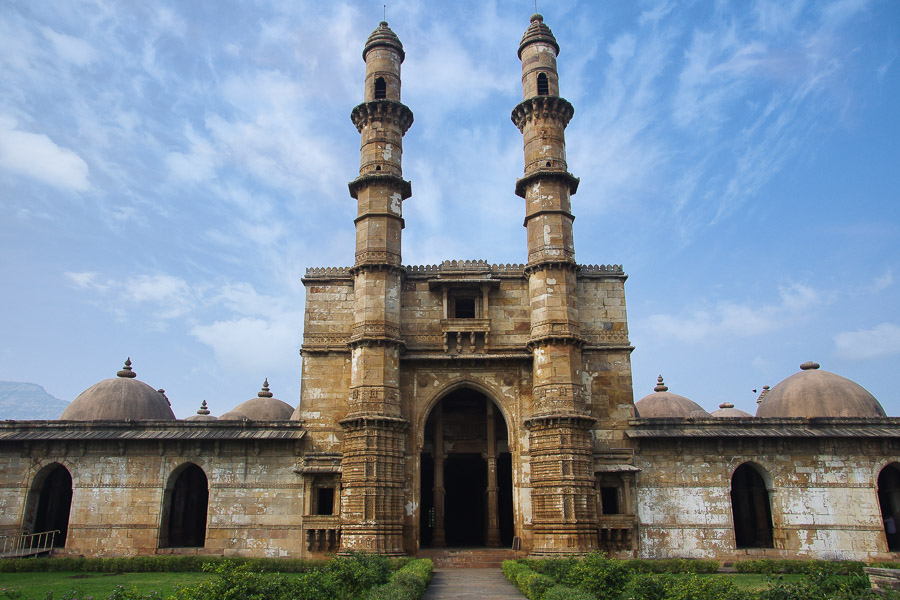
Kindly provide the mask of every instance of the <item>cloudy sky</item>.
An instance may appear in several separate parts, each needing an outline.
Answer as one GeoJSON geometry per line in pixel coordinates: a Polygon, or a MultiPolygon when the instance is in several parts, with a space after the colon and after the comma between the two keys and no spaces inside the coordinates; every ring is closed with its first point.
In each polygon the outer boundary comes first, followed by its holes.
{"type": "MultiPolygon", "coordinates": [[[[129,355],[141,380],[166,391],[179,418],[191,415],[205,398],[216,415],[255,395],[266,376],[276,396],[295,406],[299,401],[304,295],[300,279],[308,266],[348,266],[353,259],[355,205],[345,185],[358,174],[359,137],[348,116],[363,97],[362,43],[382,18],[383,2],[58,1],[6,0],[0,11],[0,380],[36,382],[66,401],[115,372],[129,355]]],[[[672,390],[712,410],[725,401],[755,412],[755,389],[775,384],[810,359],[865,386],[893,416],[900,416],[900,66],[900,3],[893,0],[698,2],[537,2],[560,44],[560,91],[577,109],[567,132],[569,168],[582,181],[573,202],[578,262],[624,264],[636,399],[650,392],[660,372],[672,390]]],[[[416,265],[457,258],[521,263],[525,256],[524,206],[513,187],[523,168],[522,140],[508,115],[521,98],[517,46],[535,6],[531,0],[391,1],[386,18],[404,44],[403,97],[416,119],[404,142],[404,174],[414,189],[405,206],[404,263],[416,265]]]]}

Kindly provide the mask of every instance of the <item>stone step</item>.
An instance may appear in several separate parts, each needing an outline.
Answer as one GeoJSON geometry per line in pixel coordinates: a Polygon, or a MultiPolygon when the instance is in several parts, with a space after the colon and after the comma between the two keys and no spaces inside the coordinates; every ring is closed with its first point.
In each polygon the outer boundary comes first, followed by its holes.
{"type": "Polygon", "coordinates": [[[504,560],[508,560],[525,557],[524,552],[505,549],[468,548],[427,548],[419,551],[417,558],[428,558],[432,560],[436,568],[499,568],[504,560]]]}

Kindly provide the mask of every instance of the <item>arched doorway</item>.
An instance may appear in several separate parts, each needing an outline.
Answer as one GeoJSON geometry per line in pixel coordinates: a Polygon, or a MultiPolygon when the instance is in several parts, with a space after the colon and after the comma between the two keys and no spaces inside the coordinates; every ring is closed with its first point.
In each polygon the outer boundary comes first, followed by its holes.
{"type": "Polygon", "coordinates": [[[420,542],[421,547],[495,547],[512,545],[513,535],[512,467],[506,423],[501,411],[488,397],[474,389],[462,388],[449,393],[432,409],[425,426],[425,443],[421,457],[420,542]]]}
{"type": "Polygon", "coordinates": [[[900,535],[897,534],[900,527],[900,470],[895,463],[882,468],[877,481],[877,494],[881,512],[888,549],[893,552],[900,551],[900,535]]]}
{"type": "Polygon", "coordinates": [[[181,466],[171,475],[165,492],[163,517],[160,530],[160,547],[203,547],[205,543],[208,502],[208,480],[203,470],[195,464],[189,463],[181,466]]]}
{"type": "Polygon", "coordinates": [[[759,471],[748,463],[744,463],[737,468],[731,478],[731,497],[736,548],[773,548],[773,530],[770,501],[765,481],[759,471]]]}
{"type": "Polygon", "coordinates": [[[25,528],[27,533],[38,533],[50,531],[60,531],[54,537],[52,546],[60,548],[65,547],[73,492],[71,474],[64,466],[58,463],[54,463],[41,469],[35,477],[26,502],[25,519],[25,528]]]}

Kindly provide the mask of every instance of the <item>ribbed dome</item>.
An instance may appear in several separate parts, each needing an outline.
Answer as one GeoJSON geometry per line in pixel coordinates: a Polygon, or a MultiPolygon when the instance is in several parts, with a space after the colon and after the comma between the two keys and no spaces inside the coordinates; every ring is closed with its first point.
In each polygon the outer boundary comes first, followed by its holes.
{"type": "Polygon", "coordinates": [[[362,55],[364,61],[368,52],[375,47],[382,46],[393,48],[399,52],[401,64],[405,58],[405,54],[402,44],[397,36],[389,27],[387,21],[381,21],[378,26],[370,35],[366,43],[362,55]]]}
{"type": "Polygon", "coordinates": [[[861,386],[850,380],[836,374],[819,369],[819,363],[807,362],[800,366],[801,371],[788,377],[771,389],[763,398],[757,409],[756,417],[846,417],[869,418],[886,417],[885,411],[876,398],[861,386]]]}
{"type": "Polygon", "coordinates": [[[529,27],[526,30],[520,43],[518,50],[518,56],[521,60],[522,50],[529,44],[537,42],[543,42],[552,45],[555,49],[557,56],[559,53],[559,46],[552,32],[548,26],[544,24],[542,14],[535,14],[531,16],[529,27]]]}
{"type": "Polygon", "coordinates": [[[257,421],[272,421],[289,420],[294,412],[293,407],[286,403],[273,397],[266,379],[258,396],[238,405],[230,411],[220,416],[218,420],[240,420],[245,419],[257,421]]]}
{"type": "Polygon", "coordinates": [[[137,380],[129,358],[125,363],[123,369],[117,372],[117,377],[101,381],[88,388],[67,406],[59,419],[63,420],[81,421],[102,420],[175,420],[175,416],[164,394],[141,381],[137,380]]]}
{"type": "Polygon", "coordinates": [[[752,415],[740,409],[736,409],[732,403],[724,402],[719,405],[719,409],[710,413],[711,416],[717,418],[752,418],[752,415]]]}
{"type": "Polygon", "coordinates": [[[660,374],[653,392],[635,403],[636,417],[641,418],[683,418],[687,417],[700,418],[707,418],[711,416],[700,405],[683,396],[668,392],[668,387],[664,385],[662,376],[660,374]]]}
{"type": "Polygon", "coordinates": [[[217,417],[211,415],[208,409],[206,400],[203,400],[201,406],[198,410],[196,414],[186,418],[185,420],[196,421],[210,421],[217,420],[217,417]]]}

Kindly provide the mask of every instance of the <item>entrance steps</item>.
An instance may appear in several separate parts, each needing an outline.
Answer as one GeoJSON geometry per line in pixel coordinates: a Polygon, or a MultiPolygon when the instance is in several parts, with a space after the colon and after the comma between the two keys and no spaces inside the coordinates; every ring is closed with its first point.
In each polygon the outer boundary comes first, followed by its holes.
{"type": "Polygon", "coordinates": [[[501,548],[424,548],[418,552],[417,558],[427,558],[433,561],[435,568],[499,568],[504,560],[509,560],[526,557],[525,552],[501,548]]]}

